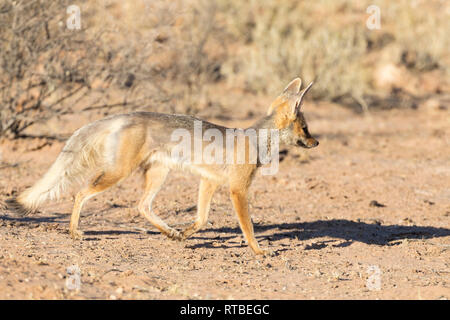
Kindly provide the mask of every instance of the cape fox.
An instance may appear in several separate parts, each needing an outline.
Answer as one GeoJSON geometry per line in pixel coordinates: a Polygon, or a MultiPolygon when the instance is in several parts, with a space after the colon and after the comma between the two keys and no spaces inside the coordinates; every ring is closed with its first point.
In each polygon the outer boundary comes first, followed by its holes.
{"type": "MultiPolygon", "coordinates": [[[[73,239],[80,239],[83,235],[78,229],[80,213],[83,205],[88,199],[118,183],[127,177],[137,168],[142,168],[145,175],[145,191],[137,209],[160,231],[171,239],[184,240],[206,225],[213,193],[219,185],[228,184],[231,198],[242,231],[248,244],[256,254],[264,254],[269,251],[261,249],[255,237],[252,223],[248,208],[248,190],[256,170],[261,165],[261,161],[248,162],[250,149],[258,148],[247,139],[240,150],[236,144],[228,153],[233,153],[233,162],[213,163],[193,162],[171,156],[176,144],[170,139],[174,130],[181,129],[193,134],[195,121],[202,121],[187,115],[176,115],[147,112],[136,112],[127,114],[115,115],[89,124],[76,131],[69,139],[54,163],[43,177],[30,188],[21,193],[18,197],[7,200],[10,209],[23,214],[35,212],[44,201],[56,199],[72,185],[83,186],[76,196],[70,221],[69,232],[73,239]],[[169,226],[152,211],[152,201],[165,181],[170,169],[186,169],[201,176],[198,199],[196,219],[181,232],[169,226]],[[246,160],[242,163],[235,162],[237,153],[244,153],[246,160]]],[[[302,99],[313,83],[301,91],[301,79],[295,78],[273,102],[267,111],[267,115],[254,124],[251,129],[272,129],[279,132],[279,143],[307,148],[316,147],[319,143],[310,134],[301,110],[302,99]]],[[[227,128],[202,120],[203,129],[212,129],[224,134],[227,128]]],[[[190,145],[197,143],[193,138],[190,145]]],[[[223,148],[223,142],[216,142],[223,148]]]]}

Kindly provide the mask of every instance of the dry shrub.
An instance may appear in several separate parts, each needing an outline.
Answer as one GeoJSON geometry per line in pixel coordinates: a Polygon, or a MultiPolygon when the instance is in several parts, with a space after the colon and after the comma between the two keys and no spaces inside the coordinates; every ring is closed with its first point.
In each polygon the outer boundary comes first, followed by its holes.
{"type": "Polygon", "coordinates": [[[171,112],[179,111],[193,113],[198,110],[198,101],[206,85],[220,79],[220,66],[224,56],[224,50],[209,49],[221,47],[209,44],[213,41],[220,43],[220,33],[215,23],[215,3],[208,1],[130,1],[80,2],[82,30],[70,30],[66,27],[67,7],[72,4],[67,0],[49,1],[30,0],[26,1],[2,0],[0,4],[0,62],[2,70],[0,74],[0,136],[18,137],[23,136],[26,129],[35,123],[57,116],[77,111],[104,110],[106,114],[113,108],[121,108],[125,111],[140,109],[171,112]]]}
{"type": "Polygon", "coordinates": [[[88,44],[91,40],[75,38],[70,32],[60,24],[58,18],[65,14],[65,10],[58,9],[68,7],[68,1],[60,1],[44,2],[31,0],[27,1],[4,1],[0,2],[0,63],[1,67],[0,80],[0,135],[5,135],[17,137],[28,127],[37,122],[47,118],[54,114],[60,114],[68,111],[63,103],[68,98],[78,94],[85,88],[89,86],[89,79],[92,74],[88,68],[92,54],[96,51],[95,47],[90,51],[79,43],[88,44]]]}
{"type": "Polygon", "coordinates": [[[117,67],[115,71],[121,75],[120,79],[133,79],[128,84],[134,97],[146,101],[138,108],[157,111],[195,113],[200,108],[199,103],[203,96],[205,86],[221,79],[220,67],[226,56],[223,45],[221,28],[216,25],[216,7],[214,1],[165,1],[161,0],[149,1],[109,1],[108,5],[100,4],[92,5],[89,9],[96,12],[95,18],[92,22],[95,28],[104,28],[113,30],[101,45],[117,53],[115,59],[117,67]]]}
{"type": "Polygon", "coordinates": [[[373,96],[389,95],[391,92],[381,92],[374,85],[374,68],[379,64],[408,64],[409,68],[422,73],[439,67],[445,74],[449,74],[449,60],[448,50],[450,46],[448,34],[450,27],[448,16],[449,4],[444,1],[362,1],[358,2],[325,0],[313,1],[292,1],[262,0],[245,2],[220,0],[221,10],[226,17],[227,26],[235,41],[242,44],[223,70],[230,83],[241,85],[254,92],[269,92],[273,94],[290,79],[299,75],[308,81],[316,80],[313,98],[342,102],[355,101],[364,108],[373,100],[373,96]],[[373,4],[379,5],[381,12],[381,30],[369,30],[366,26],[367,13],[366,8],[373,4]],[[387,58],[380,61],[381,57],[387,58]]]}
{"type": "Polygon", "coordinates": [[[287,80],[299,75],[310,81],[318,78],[314,93],[318,97],[325,97],[334,98],[350,92],[360,94],[362,90],[361,86],[366,81],[360,59],[365,53],[366,45],[364,34],[360,29],[351,26],[342,30],[329,28],[326,24],[318,24],[317,14],[314,14],[314,4],[301,2],[289,2],[289,5],[280,6],[280,2],[267,0],[262,1],[239,4],[240,8],[227,7],[237,19],[229,19],[230,23],[235,24],[235,32],[237,39],[246,36],[248,40],[247,46],[242,49],[243,56],[233,62],[234,70],[238,70],[237,75],[245,78],[249,89],[257,91],[275,90],[283,86],[287,80]]]}
{"type": "MultiPolygon", "coordinates": [[[[66,25],[68,0],[45,1],[35,0],[20,1],[0,0],[0,136],[20,137],[33,124],[66,113],[99,110],[105,114],[122,111],[143,110],[211,115],[212,110],[221,111],[215,84],[225,78],[228,87],[243,89],[253,93],[274,95],[293,77],[300,76],[306,81],[317,81],[310,97],[338,102],[364,109],[375,106],[413,106],[402,101],[430,93],[425,89],[415,91],[422,81],[421,75],[432,72],[446,80],[450,74],[448,49],[450,24],[448,1],[366,0],[360,2],[327,0],[307,1],[252,0],[248,1],[228,0],[126,0],[80,1],[82,24],[81,30],[67,30],[66,25]],[[381,30],[369,30],[366,26],[366,8],[373,3],[381,8],[381,30]],[[383,87],[383,77],[390,81],[383,87]],[[391,70],[391,76],[382,70],[391,70]]],[[[430,87],[437,93],[445,86],[436,81],[430,87]]],[[[422,78],[433,79],[434,74],[422,78]]]]}

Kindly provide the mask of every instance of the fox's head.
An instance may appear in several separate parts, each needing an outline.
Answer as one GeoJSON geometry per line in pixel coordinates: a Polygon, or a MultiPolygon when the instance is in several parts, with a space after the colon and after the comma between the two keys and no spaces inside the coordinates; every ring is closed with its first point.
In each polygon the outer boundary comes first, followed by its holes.
{"type": "Polygon", "coordinates": [[[296,78],[284,89],[283,93],[274,100],[269,108],[267,113],[272,119],[276,128],[279,129],[280,142],[289,145],[293,145],[308,148],[315,147],[320,143],[310,135],[305,119],[301,111],[302,101],[304,96],[311,87],[313,83],[310,83],[305,89],[301,90],[302,82],[300,78],[296,78]]]}

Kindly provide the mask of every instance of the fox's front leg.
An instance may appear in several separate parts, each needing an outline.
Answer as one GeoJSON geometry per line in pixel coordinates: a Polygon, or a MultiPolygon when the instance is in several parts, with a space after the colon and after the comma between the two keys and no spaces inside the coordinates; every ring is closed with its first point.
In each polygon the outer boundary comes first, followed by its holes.
{"type": "Polygon", "coordinates": [[[169,169],[159,165],[154,165],[146,171],[145,176],[145,193],[139,204],[138,209],[148,220],[151,223],[160,231],[164,234],[171,239],[176,240],[182,240],[182,236],[180,232],[167,225],[161,218],[156,215],[152,209],[152,203],[154,198],[159,191],[167,176],[169,169]]]}
{"type": "Polygon", "coordinates": [[[182,232],[183,239],[186,239],[199,230],[207,223],[211,200],[214,193],[218,186],[216,182],[205,179],[202,179],[200,182],[198,199],[197,212],[197,217],[195,221],[182,232]]]}
{"type": "Polygon", "coordinates": [[[249,245],[256,254],[268,254],[269,251],[261,249],[254,235],[254,231],[252,222],[248,210],[248,188],[242,189],[233,189],[233,186],[230,191],[233,204],[238,217],[239,223],[243,233],[249,245]]]}

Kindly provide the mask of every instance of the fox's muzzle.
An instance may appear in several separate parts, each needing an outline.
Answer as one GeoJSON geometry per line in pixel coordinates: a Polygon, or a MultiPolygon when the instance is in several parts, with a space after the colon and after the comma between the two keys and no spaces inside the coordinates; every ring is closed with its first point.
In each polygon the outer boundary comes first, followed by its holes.
{"type": "Polygon", "coordinates": [[[305,139],[304,141],[300,140],[297,141],[297,145],[304,148],[311,148],[315,147],[319,145],[319,142],[313,138],[308,138],[310,139],[305,139]]]}

